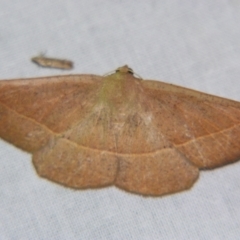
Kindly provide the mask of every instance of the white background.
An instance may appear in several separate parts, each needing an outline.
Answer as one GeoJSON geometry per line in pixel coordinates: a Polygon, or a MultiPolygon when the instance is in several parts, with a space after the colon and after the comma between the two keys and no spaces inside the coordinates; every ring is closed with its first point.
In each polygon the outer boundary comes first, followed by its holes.
{"type": "MultiPolygon", "coordinates": [[[[43,0],[39,1],[27,0],[18,1],[0,0],[0,79],[20,78],[79,73],[90,73],[102,75],[126,63],[143,78],[160,80],[240,101],[240,0],[201,1],[171,0],[166,1],[150,0],[129,1],[77,0],[43,0]],[[75,70],[68,72],[61,70],[43,69],[30,62],[30,58],[42,52],[49,56],[74,60],[75,70]]],[[[202,172],[198,182],[189,191],[158,198],[147,198],[127,193],[113,187],[104,189],[77,191],[65,188],[38,177],[31,163],[31,156],[4,141],[0,141],[0,239],[157,239],[239,239],[240,233],[240,162],[211,171],[202,172]]]]}

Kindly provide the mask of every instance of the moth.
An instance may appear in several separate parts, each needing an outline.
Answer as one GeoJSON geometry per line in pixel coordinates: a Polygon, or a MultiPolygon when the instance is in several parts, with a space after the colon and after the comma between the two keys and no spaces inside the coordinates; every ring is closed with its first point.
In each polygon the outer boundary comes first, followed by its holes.
{"type": "Polygon", "coordinates": [[[42,67],[53,68],[57,68],[62,69],[69,70],[73,68],[73,62],[69,60],[60,59],[54,58],[50,58],[43,56],[45,55],[39,55],[41,56],[37,56],[30,59],[35,63],[42,67]]]}
{"type": "Polygon", "coordinates": [[[150,80],[143,80],[134,76],[132,69],[126,65],[117,69],[115,73],[104,77],[90,74],[48,77],[28,79],[4,80],[0,82],[0,137],[19,148],[32,154],[32,161],[39,176],[71,188],[80,189],[100,188],[114,185],[129,192],[147,196],[158,196],[178,192],[190,188],[198,178],[200,170],[216,168],[240,160],[240,103],[162,82],[150,80]]]}

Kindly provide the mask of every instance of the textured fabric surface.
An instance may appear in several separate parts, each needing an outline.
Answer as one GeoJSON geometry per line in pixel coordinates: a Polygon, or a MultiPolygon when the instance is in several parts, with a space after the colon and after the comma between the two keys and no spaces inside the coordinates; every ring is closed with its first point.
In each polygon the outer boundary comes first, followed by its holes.
{"type": "MultiPolygon", "coordinates": [[[[0,0],[0,79],[22,78],[64,74],[85,73],[104,74],[126,63],[143,78],[160,80],[240,101],[240,0],[198,1],[173,0],[163,1],[120,1],[84,0],[80,1],[70,0],[44,0],[40,1],[24,0],[16,2],[5,0],[0,0]],[[68,72],[61,70],[43,69],[31,63],[30,58],[43,52],[48,56],[74,60],[75,70],[68,72]]],[[[4,141],[0,142],[0,239],[156,239],[240,239],[240,162],[212,171],[202,172],[198,182],[188,191],[159,198],[143,197],[124,192],[113,187],[97,190],[73,191],[38,177],[31,163],[31,156],[4,141]]]]}

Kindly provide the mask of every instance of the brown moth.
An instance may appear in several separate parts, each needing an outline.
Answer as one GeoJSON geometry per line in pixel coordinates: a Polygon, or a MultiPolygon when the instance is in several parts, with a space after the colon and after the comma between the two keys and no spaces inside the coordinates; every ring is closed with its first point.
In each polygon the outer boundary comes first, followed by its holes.
{"type": "Polygon", "coordinates": [[[73,68],[73,63],[72,61],[60,59],[52,58],[45,57],[44,55],[39,55],[41,56],[37,56],[30,59],[35,63],[42,67],[55,68],[63,69],[68,70],[69,70],[73,68]]]}
{"type": "Polygon", "coordinates": [[[115,73],[105,77],[93,75],[74,75],[0,81],[0,137],[20,148],[33,154],[33,163],[37,172],[40,176],[68,187],[78,189],[99,188],[113,185],[130,192],[148,196],[159,196],[184,190],[190,188],[197,179],[201,169],[211,169],[240,160],[240,103],[230,100],[161,82],[136,78],[129,66],[124,66],[117,69],[115,73]]]}

